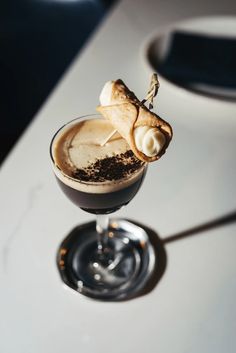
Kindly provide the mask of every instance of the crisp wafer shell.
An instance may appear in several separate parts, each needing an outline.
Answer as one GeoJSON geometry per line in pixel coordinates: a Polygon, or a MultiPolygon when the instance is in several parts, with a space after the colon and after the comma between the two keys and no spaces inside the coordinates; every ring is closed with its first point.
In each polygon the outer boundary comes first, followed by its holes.
{"type": "Polygon", "coordinates": [[[109,120],[114,127],[120,134],[127,141],[136,157],[145,162],[151,162],[160,158],[165,152],[172,138],[172,130],[171,126],[157,115],[144,106],[120,79],[114,82],[112,87],[111,98],[111,105],[103,106],[98,106],[97,109],[105,118],[109,120]],[[134,129],[140,126],[157,127],[165,136],[166,141],[165,144],[159,153],[155,156],[149,157],[137,149],[134,137],[134,129]]]}

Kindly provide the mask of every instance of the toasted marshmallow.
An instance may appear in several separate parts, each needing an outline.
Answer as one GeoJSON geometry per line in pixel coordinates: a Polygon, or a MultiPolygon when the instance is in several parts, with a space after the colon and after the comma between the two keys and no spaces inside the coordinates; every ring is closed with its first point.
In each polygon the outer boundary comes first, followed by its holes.
{"type": "Polygon", "coordinates": [[[104,86],[101,92],[99,99],[102,106],[107,106],[111,104],[112,103],[111,98],[112,88],[114,81],[108,81],[104,86]]]}

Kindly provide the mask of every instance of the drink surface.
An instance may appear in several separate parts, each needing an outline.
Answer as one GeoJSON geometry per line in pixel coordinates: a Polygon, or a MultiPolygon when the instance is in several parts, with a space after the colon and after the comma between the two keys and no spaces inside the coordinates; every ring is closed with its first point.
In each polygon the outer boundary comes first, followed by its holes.
{"type": "Polygon", "coordinates": [[[131,185],[141,178],[145,167],[143,162],[136,158],[125,140],[116,132],[108,142],[104,144],[107,137],[111,134],[114,129],[110,122],[102,118],[95,118],[79,122],[78,121],[71,125],[64,127],[56,136],[53,141],[52,148],[52,154],[55,165],[54,171],[61,182],[76,190],[89,193],[105,193],[114,192],[127,187],[131,185]]]}

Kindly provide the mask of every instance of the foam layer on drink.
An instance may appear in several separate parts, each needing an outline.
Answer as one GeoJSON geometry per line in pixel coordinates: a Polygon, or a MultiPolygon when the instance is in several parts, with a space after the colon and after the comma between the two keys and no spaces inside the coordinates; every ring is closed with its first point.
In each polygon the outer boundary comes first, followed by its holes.
{"type": "Polygon", "coordinates": [[[64,127],[55,137],[52,146],[52,154],[54,162],[54,170],[58,178],[64,183],[74,189],[86,192],[99,193],[105,193],[115,191],[127,187],[136,181],[142,174],[145,167],[144,163],[135,157],[128,144],[118,133],[114,134],[105,145],[104,142],[114,129],[110,122],[102,118],[95,118],[72,124],[64,127]]]}

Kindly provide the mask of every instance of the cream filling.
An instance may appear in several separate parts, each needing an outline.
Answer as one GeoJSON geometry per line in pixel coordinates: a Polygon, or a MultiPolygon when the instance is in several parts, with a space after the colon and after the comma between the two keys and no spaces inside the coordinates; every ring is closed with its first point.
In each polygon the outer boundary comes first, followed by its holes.
{"type": "Polygon", "coordinates": [[[134,129],[134,136],[135,142],[137,149],[146,155],[146,156],[151,157],[156,156],[162,149],[166,141],[165,136],[158,128],[151,128],[147,126],[139,126],[134,129]]]}
{"type": "MultiPolygon", "coordinates": [[[[143,153],[148,157],[153,157],[159,154],[164,145],[166,141],[165,135],[157,128],[146,126],[139,126],[134,129],[134,139],[136,147],[139,151],[143,153]]],[[[112,92],[114,81],[108,81],[104,86],[99,97],[101,105],[105,106],[117,103],[120,101],[114,102],[112,99],[112,92]]]]}

